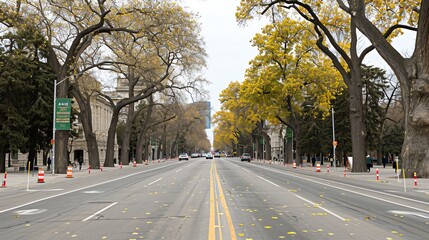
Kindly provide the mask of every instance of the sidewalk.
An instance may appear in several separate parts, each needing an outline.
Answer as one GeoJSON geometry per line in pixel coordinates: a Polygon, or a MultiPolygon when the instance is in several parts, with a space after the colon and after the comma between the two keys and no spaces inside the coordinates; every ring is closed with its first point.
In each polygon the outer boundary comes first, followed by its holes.
{"type": "MultiPolygon", "coordinates": [[[[382,165],[374,165],[370,172],[359,172],[355,173],[346,168],[346,172],[344,167],[331,167],[329,164],[329,174],[327,164],[325,164],[320,166],[320,172],[316,172],[316,167],[312,167],[310,163],[308,163],[301,166],[297,165],[295,169],[297,172],[302,171],[309,171],[323,175],[328,175],[338,177],[343,177],[355,179],[361,181],[365,181],[396,186],[403,189],[404,187],[404,179],[400,175],[398,180],[398,175],[392,167],[392,165],[388,165],[384,169],[382,165]],[[377,181],[377,168],[378,170],[378,174],[379,176],[377,181]]],[[[405,181],[405,186],[407,190],[413,190],[420,191],[424,192],[429,195],[429,178],[417,178],[417,186],[414,185],[414,178],[406,178],[405,181]]],[[[292,164],[283,165],[283,163],[277,162],[272,162],[260,160],[251,161],[260,164],[271,165],[285,167],[290,169],[294,169],[292,164]]],[[[399,168],[398,172],[401,174],[401,170],[399,168]]]]}
{"type": "MultiPolygon", "coordinates": [[[[41,168],[45,169],[44,174],[44,183],[38,183],[38,170],[28,172],[26,171],[19,171],[15,168],[7,168],[6,187],[7,189],[14,188],[26,188],[29,181],[30,186],[34,186],[38,184],[44,184],[55,183],[68,180],[67,174],[54,174],[50,171],[46,171],[46,166],[38,166],[41,168]]],[[[91,169],[89,174],[88,165],[83,165],[80,171],[78,167],[72,169],[72,177],[77,178],[87,176],[90,174],[95,175],[105,172],[114,171],[120,169],[119,165],[115,165],[115,167],[104,167],[102,172],[101,169],[91,169]]],[[[133,163],[129,165],[124,165],[123,168],[133,167],[133,163]]],[[[0,180],[3,185],[4,179],[4,173],[3,173],[0,180]]],[[[0,187],[0,193],[2,188],[4,189],[4,187],[0,187]]]]}

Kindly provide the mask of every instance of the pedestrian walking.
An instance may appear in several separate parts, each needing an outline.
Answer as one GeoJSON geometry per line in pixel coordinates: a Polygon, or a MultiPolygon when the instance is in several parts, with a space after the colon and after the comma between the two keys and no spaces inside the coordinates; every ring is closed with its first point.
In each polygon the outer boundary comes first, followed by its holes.
{"type": "Polygon", "coordinates": [[[52,162],[50,157],[48,157],[47,162],[47,169],[49,172],[51,165],[52,162]]]}
{"type": "Polygon", "coordinates": [[[383,168],[385,168],[387,163],[387,157],[384,155],[382,159],[383,168]]]}
{"type": "Polygon", "coordinates": [[[83,159],[81,158],[78,159],[79,166],[79,170],[81,170],[83,162],[83,159]]]}
{"type": "Polygon", "coordinates": [[[366,158],[366,162],[368,171],[370,172],[371,167],[373,167],[372,160],[369,154],[368,156],[367,154],[366,158]]]}

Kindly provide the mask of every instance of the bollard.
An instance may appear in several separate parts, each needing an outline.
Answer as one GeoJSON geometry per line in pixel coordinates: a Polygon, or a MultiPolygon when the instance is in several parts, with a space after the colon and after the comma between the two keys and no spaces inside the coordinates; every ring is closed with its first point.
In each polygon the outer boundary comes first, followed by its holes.
{"type": "Polygon", "coordinates": [[[327,173],[331,172],[330,171],[330,167],[331,166],[327,165],[327,173]]]}
{"type": "Polygon", "coordinates": [[[415,171],[414,174],[414,186],[417,187],[417,176],[415,171]]]}
{"type": "Polygon", "coordinates": [[[376,172],[376,180],[379,181],[379,170],[377,167],[376,172]]]}
{"type": "Polygon", "coordinates": [[[40,168],[39,167],[38,174],[38,179],[37,183],[45,183],[44,178],[44,170],[40,168]]]}
{"type": "Polygon", "coordinates": [[[2,187],[6,187],[7,172],[8,171],[5,171],[4,178],[2,183],[2,187]]]}

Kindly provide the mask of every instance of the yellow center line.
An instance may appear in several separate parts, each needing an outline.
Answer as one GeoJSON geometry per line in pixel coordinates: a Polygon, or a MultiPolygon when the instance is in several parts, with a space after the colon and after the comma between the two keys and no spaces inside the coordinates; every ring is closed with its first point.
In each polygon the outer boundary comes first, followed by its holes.
{"type": "Polygon", "coordinates": [[[213,174],[213,170],[214,160],[211,165],[210,172],[210,212],[209,227],[209,231],[208,238],[209,240],[213,240],[217,239],[215,237],[215,208],[214,203],[215,205],[214,192],[214,187],[213,174]]]}
{"type": "Polygon", "coordinates": [[[216,178],[217,185],[219,193],[219,197],[223,208],[225,212],[225,216],[227,220],[229,229],[230,230],[231,240],[236,240],[236,235],[235,230],[233,225],[232,220],[224,195],[220,181],[217,171],[216,164],[214,164],[214,171],[216,178]]]}

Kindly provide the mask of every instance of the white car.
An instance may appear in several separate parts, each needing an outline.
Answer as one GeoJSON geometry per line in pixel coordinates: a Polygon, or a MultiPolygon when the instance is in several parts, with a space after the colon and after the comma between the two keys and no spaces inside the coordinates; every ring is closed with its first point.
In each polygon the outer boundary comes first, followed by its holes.
{"type": "Polygon", "coordinates": [[[179,156],[179,161],[184,160],[189,160],[188,154],[186,153],[181,153],[179,156]]]}

